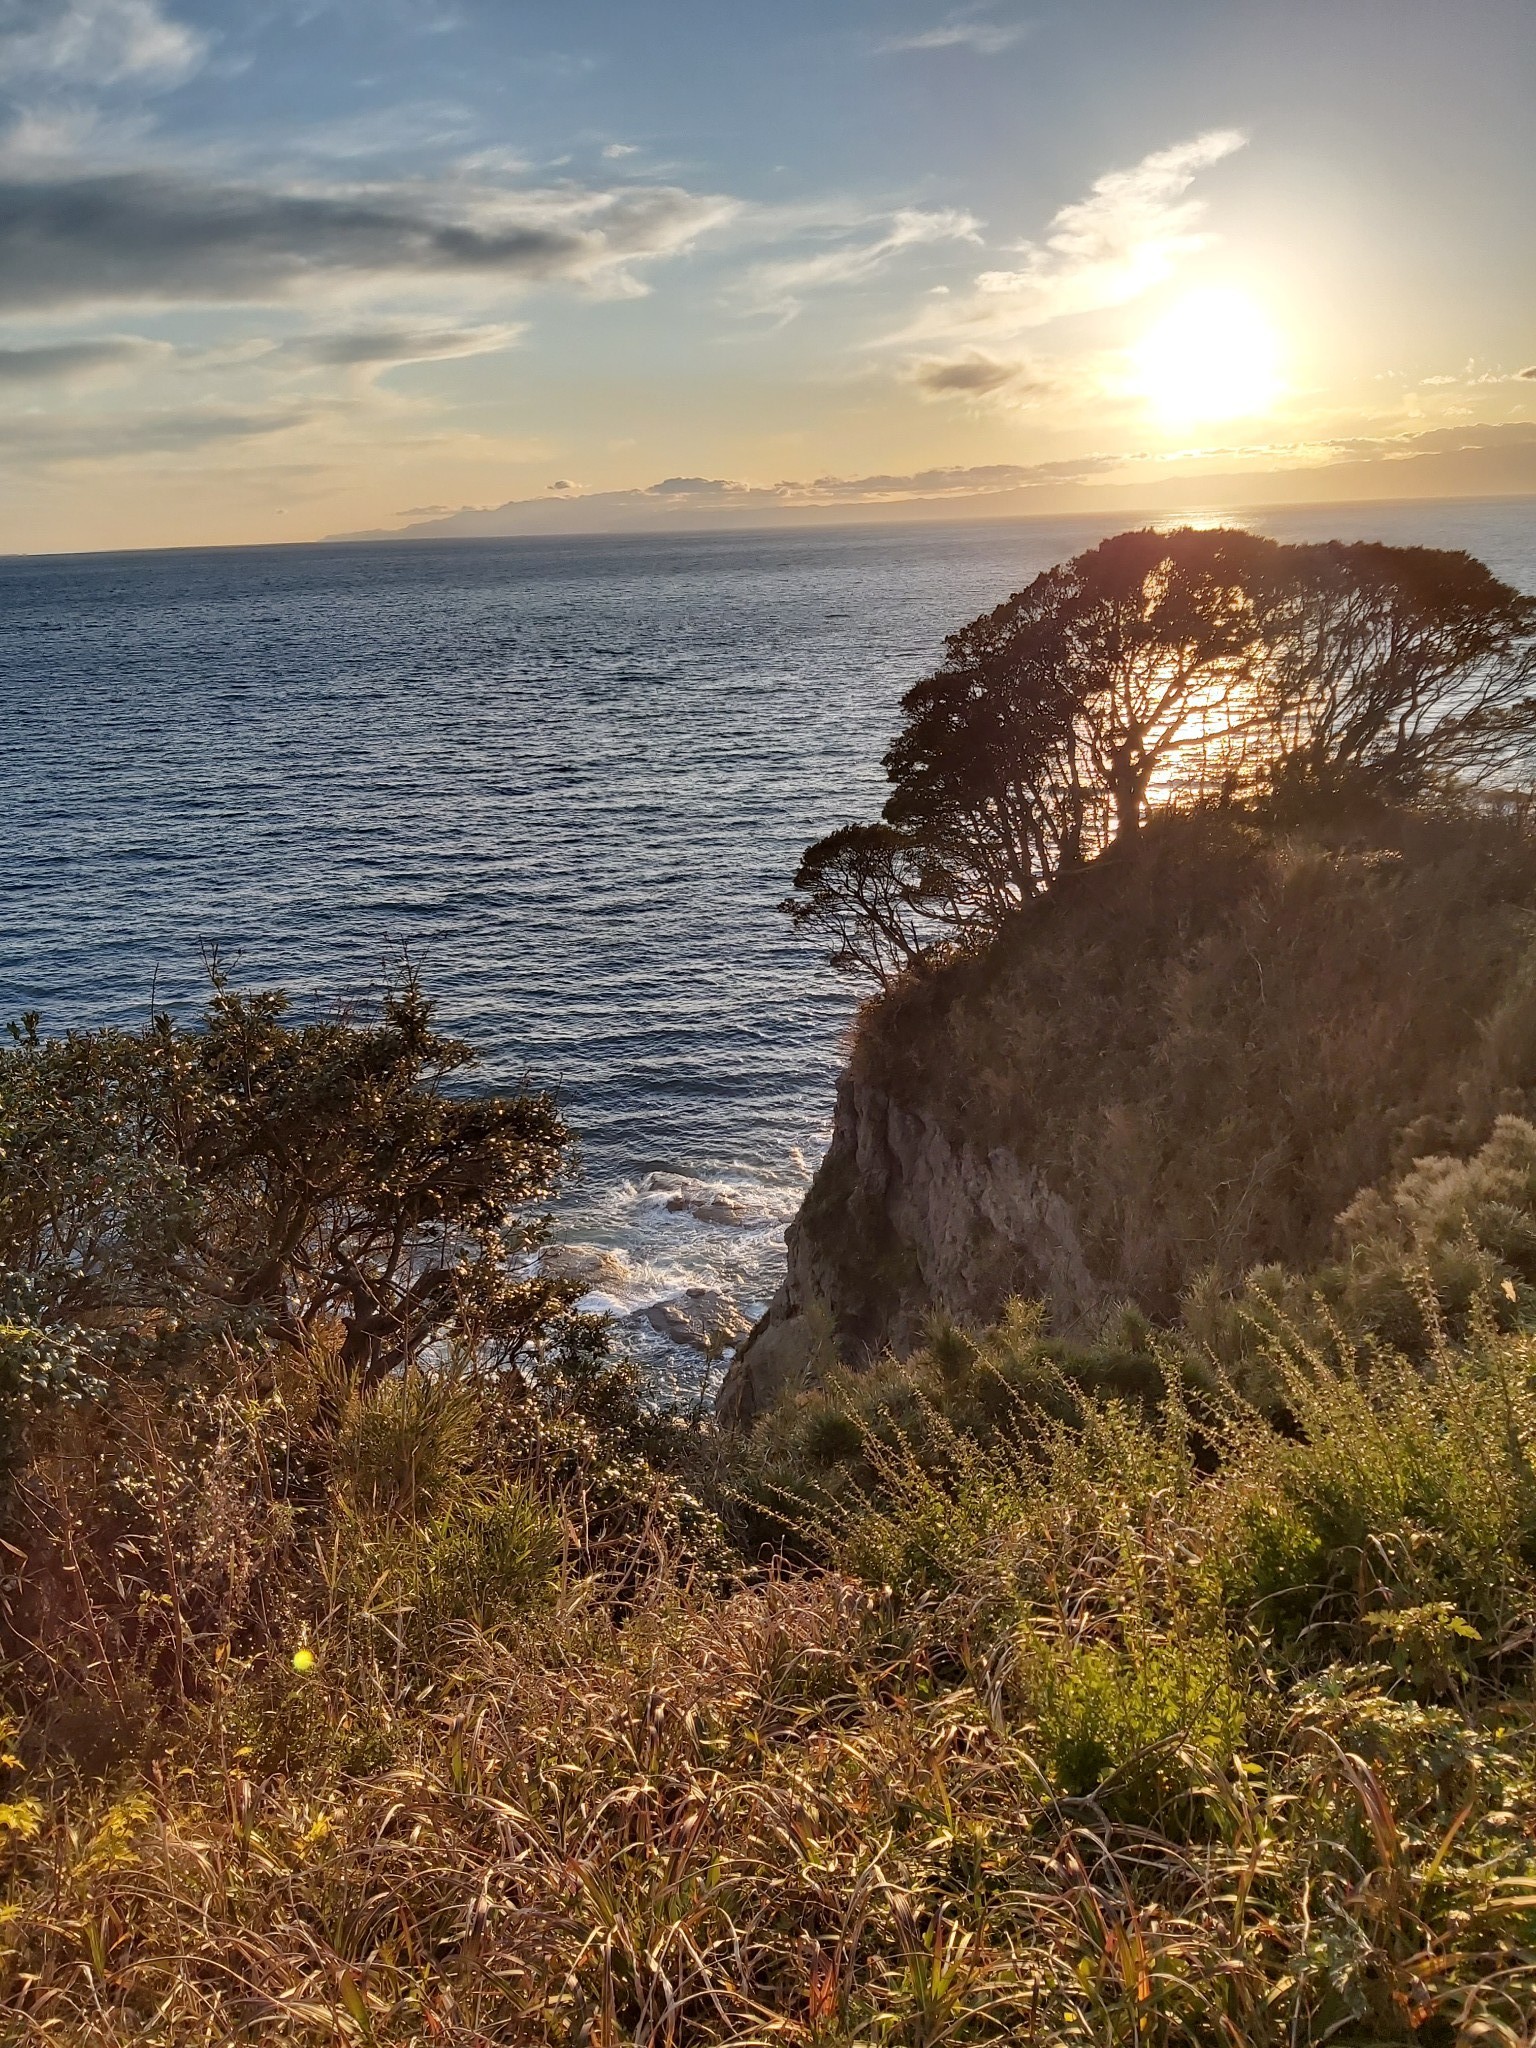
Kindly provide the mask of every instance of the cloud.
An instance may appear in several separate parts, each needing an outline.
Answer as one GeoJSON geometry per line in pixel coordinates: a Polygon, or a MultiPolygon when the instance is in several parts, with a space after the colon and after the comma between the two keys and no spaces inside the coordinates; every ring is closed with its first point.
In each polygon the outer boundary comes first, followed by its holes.
{"type": "Polygon", "coordinates": [[[12,460],[36,467],[73,463],[99,463],[157,455],[194,455],[215,445],[247,441],[313,425],[329,407],[284,407],[240,409],[209,405],[177,409],[161,409],[138,414],[88,417],[82,414],[25,414],[0,420],[0,447],[12,460]]]}
{"type": "Polygon", "coordinates": [[[882,50],[893,53],[964,49],[980,55],[997,55],[1016,45],[1031,31],[1028,23],[1003,24],[959,13],[926,30],[888,39],[880,45],[882,50]]]}
{"type": "Polygon", "coordinates": [[[1455,455],[1493,452],[1515,448],[1536,448],[1536,422],[1516,421],[1493,425],[1478,423],[1382,436],[1336,438],[1320,445],[1324,458],[1339,461],[1402,461],[1425,455],[1455,455]]]}
{"type": "Polygon", "coordinates": [[[1044,242],[1023,244],[1016,267],[980,273],[969,292],[930,297],[912,324],[889,341],[931,344],[918,378],[932,391],[942,391],[945,370],[954,370],[953,394],[975,396],[985,373],[976,366],[999,347],[1051,322],[1128,303],[1168,279],[1180,260],[1203,245],[1203,202],[1185,196],[1197,175],[1243,146],[1245,138],[1235,130],[1215,130],[1147,156],[1129,169],[1110,172],[1097,179],[1085,197],[1062,208],[1051,220],[1044,242]]]}
{"type": "Polygon", "coordinates": [[[806,293],[864,282],[900,253],[916,247],[949,241],[979,241],[978,223],[970,213],[952,209],[902,209],[892,214],[881,232],[861,240],[848,239],[812,255],[758,264],[749,270],[736,290],[755,310],[775,312],[784,320],[801,311],[806,293]]]}
{"type": "Polygon", "coordinates": [[[403,537],[496,537],[555,530],[592,532],[678,528],[692,524],[745,523],[756,517],[858,511],[881,513],[907,507],[956,506],[1090,480],[1122,459],[1092,453],[1081,458],[1030,465],[1004,464],[933,469],[909,474],[881,474],[852,478],[825,476],[812,481],[757,485],[721,478],[673,475],[645,488],[578,494],[573,487],[551,486],[556,495],[510,501],[495,508],[463,508],[449,516],[399,530],[403,537]]]}
{"type": "Polygon", "coordinates": [[[101,87],[130,82],[167,86],[181,82],[200,66],[208,50],[205,36],[166,15],[157,0],[0,0],[0,84],[31,77],[101,87]]]}
{"type": "Polygon", "coordinates": [[[0,347],[0,388],[71,380],[168,352],[159,345],[133,337],[113,337],[94,340],[16,348],[0,347]]]}
{"type": "Polygon", "coordinates": [[[644,289],[630,267],[679,253],[734,211],[730,202],[664,186],[509,190],[425,185],[287,190],[210,183],[168,174],[124,173],[85,178],[0,181],[0,309],[13,312],[114,302],[271,302],[331,280],[475,277],[514,287],[566,281],[631,294],[644,289]]]}
{"type": "Polygon", "coordinates": [[[1007,399],[1014,400],[1044,396],[1059,389],[1059,381],[1030,360],[998,358],[977,349],[948,358],[918,359],[911,368],[912,380],[925,395],[936,398],[1007,399]]]}
{"type": "Polygon", "coordinates": [[[1522,380],[1536,380],[1536,365],[1532,365],[1521,370],[1517,373],[1518,378],[1522,380]]]}
{"type": "Polygon", "coordinates": [[[515,345],[527,331],[523,323],[427,330],[390,327],[299,336],[279,344],[278,353],[321,367],[386,367],[421,361],[458,359],[505,350],[515,345]]]}
{"type": "Polygon", "coordinates": [[[1177,457],[1127,448],[1032,464],[993,464],[760,485],[720,478],[674,476],[642,489],[544,495],[486,508],[467,507],[390,532],[334,536],[339,539],[489,537],[565,533],[645,532],[814,524],[854,518],[870,521],[1026,517],[1056,511],[1143,519],[1150,513],[1225,504],[1234,508],[1444,495],[1527,494],[1536,487],[1536,421],[1328,441],[1190,450],[1177,457]]]}

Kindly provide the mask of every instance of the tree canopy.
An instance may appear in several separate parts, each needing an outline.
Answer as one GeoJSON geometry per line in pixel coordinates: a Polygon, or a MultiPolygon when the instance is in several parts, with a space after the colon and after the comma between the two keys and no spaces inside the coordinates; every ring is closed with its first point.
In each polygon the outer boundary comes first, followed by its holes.
{"type": "Polygon", "coordinates": [[[408,974],[367,1014],[345,1009],[295,1022],[281,993],[239,993],[218,973],[200,1025],[184,1029],[158,1014],[141,1030],[111,1029],[45,1040],[28,1017],[0,1056],[0,1277],[23,1287],[39,1325],[75,1328],[101,1362],[174,1365],[217,1344],[274,1335],[297,1341],[325,1320],[350,1378],[371,1384],[434,1344],[451,1343],[510,1367],[565,1314],[575,1288],[537,1270],[545,1204],[562,1176],[572,1140],[551,1095],[526,1088],[503,1094],[453,1089],[473,1063],[471,1048],[436,1031],[430,1005],[408,974]]]}
{"type": "Polygon", "coordinates": [[[988,932],[1071,870],[1111,849],[1132,850],[1150,814],[1162,808],[1274,802],[1343,791],[1412,803],[1435,789],[1523,776],[1536,732],[1536,605],[1467,554],[1369,543],[1286,545],[1236,529],[1125,532],[1055,568],[948,638],[944,663],[902,698],[903,723],[883,761],[892,787],[880,823],[846,825],[807,849],[785,908],[799,926],[831,940],[833,963],[886,982],[932,946],[988,932]]]}

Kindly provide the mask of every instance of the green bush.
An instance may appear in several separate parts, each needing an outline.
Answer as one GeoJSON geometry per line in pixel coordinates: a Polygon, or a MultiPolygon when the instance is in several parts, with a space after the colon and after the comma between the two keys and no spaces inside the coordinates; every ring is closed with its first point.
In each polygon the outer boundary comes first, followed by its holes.
{"type": "Polygon", "coordinates": [[[1328,1363],[1315,1358],[1286,1365],[1283,1382],[1294,1433],[1247,1426],[1234,1439],[1221,1491],[1230,1507],[1214,1556],[1227,1600],[1305,1660],[1362,1653],[1390,1627],[1381,1617],[1444,1610],[1475,1633],[1459,1639],[1480,1667],[1528,1650],[1529,1616],[1536,1599],[1536,1338],[1486,1332],[1466,1351],[1441,1346],[1429,1370],[1412,1360],[1380,1352],[1328,1363]]]}
{"type": "Polygon", "coordinates": [[[1029,1623],[1021,1632],[1016,1652],[1016,1683],[1038,1736],[1040,1760],[1054,1786],[1069,1795],[1092,1796],[1117,1818],[1178,1833],[1188,1832],[1195,1793],[1213,1777],[1229,1771],[1246,1732],[1254,1690],[1253,1666],[1240,1671],[1233,1645],[1223,1636],[1188,1632],[1145,1634],[1133,1627],[1122,1641],[1047,1635],[1029,1623]]]}
{"type": "Polygon", "coordinates": [[[450,1371],[433,1372],[415,1366],[372,1387],[354,1387],[348,1391],[337,1434],[333,1470],[342,1497],[354,1512],[416,1522],[432,1518],[450,1499],[480,1452],[487,1420],[482,1402],[462,1379],[450,1371]]]}
{"type": "Polygon", "coordinates": [[[432,1526],[427,1548],[421,1619],[429,1629],[464,1622],[489,1633],[550,1595],[567,1544],[561,1519],[523,1487],[504,1485],[488,1499],[467,1502],[432,1526]]]}

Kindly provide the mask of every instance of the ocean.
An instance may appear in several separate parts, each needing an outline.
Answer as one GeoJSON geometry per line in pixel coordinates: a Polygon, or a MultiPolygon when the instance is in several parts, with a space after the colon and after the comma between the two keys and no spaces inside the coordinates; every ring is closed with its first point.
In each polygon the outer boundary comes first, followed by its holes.
{"type": "MultiPolygon", "coordinates": [[[[36,1008],[49,1032],[197,1010],[210,946],[241,982],[320,1002],[366,992],[407,947],[447,1026],[480,1048],[486,1085],[552,1084],[581,1138],[581,1171],[557,1215],[595,1306],[626,1314],[697,1284],[723,1290],[752,1315],[776,1285],[786,1224],[826,1143],[840,1043],[858,998],[775,913],[806,842],[876,808],[899,695],[940,657],[944,635],[1054,562],[1133,521],[1121,518],[686,536],[325,545],[0,560],[0,1020],[36,1008]]],[[[1281,538],[1377,538],[1469,549],[1514,583],[1536,592],[1536,500],[1222,513],[1281,538]]],[[[703,1384],[699,1361],[645,1335],[648,1367],[672,1392],[703,1384]]]]}

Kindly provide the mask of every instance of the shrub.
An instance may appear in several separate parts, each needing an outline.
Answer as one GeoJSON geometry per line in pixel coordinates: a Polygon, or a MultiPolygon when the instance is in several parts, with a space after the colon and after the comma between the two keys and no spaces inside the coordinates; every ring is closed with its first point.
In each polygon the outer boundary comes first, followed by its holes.
{"type": "Polygon", "coordinates": [[[1454,1650],[1454,1665],[1495,1671],[1507,1656],[1529,1657],[1529,1614],[1536,1597],[1536,1339],[1486,1332],[1466,1351],[1440,1347],[1431,1369],[1383,1352],[1329,1364],[1316,1356],[1286,1365],[1284,1383],[1295,1434],[1247,1427],[1234,1442],[1231,1475],[1224,1489],[1231,1516],[1215,1553],[1229,1605],[1246,1612],[1304,1662],[1379,1651],[1384,1640],[1417,1661],[1422,1678],[1454,1650]]]}
{"type": "Polygon", "coordinates": [[[336,1438],[332,1471],[344,1501],[355,1512],[414,1522],[428,1521],[447,1505],[480,1452],[487,1416],[473,1389],[450,1368],[433,1372],[414,1365],[400,1375],[373,1386],[352,1387],[346,1398],[336,1438]]]}
{"type": "Polygon", "coordinates": [[[489,1498],[467,1502],[433,1524],[428,1541],[421,1617],[428,1630],[462,1622],[489,1633],[550,1596],[567,1541],[562,1520],[525,1488],[504,1484],[489,1498]]]}
{"type": "Polygon", "coordinates": [[[1144,1633],[1133,1624],[1122,1642],[1047,1634],[1027,1624],[1016,1647],[1015,1683],[1039,1737],[1041,1761],[1054,1784],[1067,1795],[1092,1796],[1119,1819],[1185,1836],[1195,1822],[1194,1801],[1199,1789],[1229,1772],[1246,1731],[1255,1697],[1253,1661],[1241,1671],[1232,1644],[1221,1635],[1144,1633]]]}

